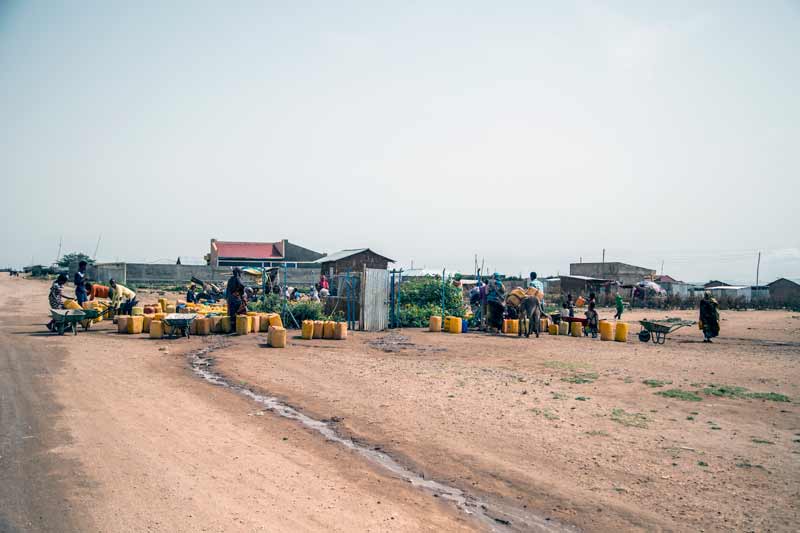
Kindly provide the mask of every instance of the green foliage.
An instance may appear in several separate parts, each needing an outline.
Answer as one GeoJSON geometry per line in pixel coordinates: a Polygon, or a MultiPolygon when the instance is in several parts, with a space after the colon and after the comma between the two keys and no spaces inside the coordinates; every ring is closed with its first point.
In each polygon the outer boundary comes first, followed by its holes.
{"type": "Polygon", "coordinates": [[[759,399],[780,402],[786,402],[788,403],[792,401],[789,397],[782,394],[771,392],[756,392],[752,393],[748,393],[747,397],[754,399],[759,399]]]}
{"type": "Polygon", "coordinates": [[[649,420],[647,416],[641,413],[629,413],[622,409],[618,408],[613,408],[611,415],[611,420],[616,422],[624,426],[628,427],[647,428],[649,420]]]}
{"type": "Polygon", "coordinates": [[[320,302],[310,301],[306,301],[289,304],[289,308],[296,320],[300,324],[305,320],[323,320],[323,307],[320,302]]]}
{"type": "Polygon", "coordinates": [[[666,380],[647,379],[642,382],[642,383],[647,385],[651,387],[662,387],[667,384],[672,384],[672,381],[666,380]]]}
{"type": "Polygon", "coordinates": [[[702,401],[702,398],[696,394],[692,392],[679,389],[668,389],[670,390],[660,391],[656,392],[655,394],[670,398],[672,398],[687,401],[702,401]]]}
{"type": "Polygon", "coordinates": [[[598,373],[592,372],[588,372],[584,373],[579,373],[572,376],[561,378],[561,380],[567,382],[577,384],[583,384],[592,383],[599,378],[598,373]]]}
{"type": "MultiPolygon", "coordinates": [[[[400,306],[398,310],[398,319],[402,327],[424,327],[428,325],[431,316],[440,316],[442,311],[442,281],[434,279],[424,279],[405,282],[400,285],[399,296],[400,306]]],[[[462,292],[461,288],[454,286],[450,283],[445,282],[444,286],[445,298],[445,315],[463,317],[464,311],[462,292]]]]}
{"type": "Polygon", "coordinates": [[[95,261],[87,255],[81,252],[76,253],[70,253],[63,256],[58,260],[57,265],[64,268],[68,268],[72,263],[76,264],[83,260],[87,262],[87,264],[92,265],[95,261]]]}
{"type": "Polygon", "coordinates": [[[715,384],[709,384],[702,392],[709,395],[739,399],[744,398],[764,400],[789,403],[792,399],[787,396],[779,393],[771,392],[749,392],[745,387],[715,384]]]}
{"type": "Polygon", "coordinates": [[[266,296],[266,300],[262,301],[260,297],[255,301],[248,302],[248,310],[252,311],[270,313],[278,313],[282,311],[282,305],[280,295],[270,293],[266,296]]]}

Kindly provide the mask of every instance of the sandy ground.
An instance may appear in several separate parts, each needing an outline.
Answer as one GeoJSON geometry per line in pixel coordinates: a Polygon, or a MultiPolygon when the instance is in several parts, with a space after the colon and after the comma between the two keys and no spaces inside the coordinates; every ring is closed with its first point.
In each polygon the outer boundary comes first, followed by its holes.
{"type": "MultiPolygon", "coordinates": [[[[339,432],[371,447],[379,447],[412,470],[461,489],[490,504],[499,503],[585,530],[796,531],[800,485],[800,370],[800,315],[782,312],[724,312],[719,342],[703,345],[698,329],[687,328],[674,333],[663,347],[639,343],[632,334],[629,344],[563,337],[531,339],[477,334],[453,335],[411,329],[378,334],[352,333],[346,341],[292,339],[286,350],[264,348],[260,336],[227,337],[227,347],[214,351],[215,369],[233,383],[279,396],[288,404],[317,419],[334,420],[339,432]],[[787,395],[791,402],[710,395],[704,389],[723,386],[787,395]],[[656,393],[672,389],[697,393],[698,401],[669,398],[656,393]],[[661,387],[646,385],[644,380],[661,380],[661,387]]],[[[217,337],[152,341],[142,336],[120,335],[107,323],[72,338],[43,334],[47,283],[4,277],[0,277],[0,364],[5,372],[0,399],[0,531],[448,531],[486,529],[485,525],[294,422],[287,421],[228,390],[205,383],[190,371],[185,354],[216,342],[217,337]]],[[[625,313],[632,324],[644,315],[657,319],[664,313],[625,313]]],[[[694,312],[672,314],[694,319],[694,312]]]]}
{"type": "Polygon", "coordinates": [[[47,283],[0,276],[0,353],[4,368],[17,368],[12,380],[18,386],[2,393],[2,421],[19,429],[0,433],[0,481],[0,531],[98,531],[115,532],[148,531],[455,531],[476,529],[477,523],[453,507],[377,470],[358,456],[291,422],[264,413],[247,400],[197,379],[188,369],[184,353],[209,341],[201,338],[166,342],[116,334],[109,323],[74,336],[58,337],[44,333],[47,283]],[[43,355],[51,359],[43,376],[32,376],[21,362],[43,355]]]}
{"type": "MultiPolygon", "coordinates": [[[[664,312],[626,312],[632,334],[628,344],[581,338],[543,336],[538,340],[476,334],[454,335],[406,329],[388,334],[354,334],[347,341],[294,340],[289,350],[258,350],[246,339],[238,339],[235,347],[217,354],[217,369],[230,378],[278,395],[291,404],[319,418],[338,418],[340,431],[377,444],[419,471],[474,493],[526,507],[587,530],[796,531],[800,490],[800,360],[800,315],[783,312],[722,312],[722,337],[712,345],[703,344],[699,330],[687,327],[670,336],[664,346],[641,343],[634,338],[640,317],[661,318],[664,312]],[[701,392],[715,385],[744,387],[751,392],[776,392],[792,398],[790,403],[740,397],[720,397],[701,392]],[[698,401],[669,398],[656,393],[672,389],[697,393],[698,401]],[[669,381],[659,388],[646,385],[645,380],[669,381]]],[[[695,319],[693,311],[669,314],[695,319]]]]}

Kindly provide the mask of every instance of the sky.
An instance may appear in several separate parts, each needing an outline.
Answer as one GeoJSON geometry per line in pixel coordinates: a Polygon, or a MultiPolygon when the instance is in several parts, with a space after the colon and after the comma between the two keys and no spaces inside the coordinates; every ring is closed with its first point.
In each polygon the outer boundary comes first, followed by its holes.
{"type": "Polygon", "coordinates": [[[797,217],[800,170],[800,5],[797,1],[649,2],[420,1],[82,2],[0,0],[0,206],[6,230],[0,233],[0,267],[52,262],[59,253],[82,251],[101,261],[155,262],[202,259],[212,238],[241,241],[288,240],[322,252],[368,246],[406,266],[473,271],[475,255],[488,271],[568,273],[570,262],[612,260],[646,266],[689,281],[716,279],[753,283],[760,251],[760,282],[800,275],[800,224],[797,217]]]}

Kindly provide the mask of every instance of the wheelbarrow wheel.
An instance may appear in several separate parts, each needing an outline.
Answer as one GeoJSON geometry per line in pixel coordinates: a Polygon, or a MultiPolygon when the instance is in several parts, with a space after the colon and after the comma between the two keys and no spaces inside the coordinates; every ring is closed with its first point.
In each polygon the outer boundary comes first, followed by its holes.
{"type": "Polygon", "coordinates": [[[641,342],[646,342],[650,341],[651,337],[651,335],[649,331],[644,329],[638,333],[638,337],[641,342]]]}

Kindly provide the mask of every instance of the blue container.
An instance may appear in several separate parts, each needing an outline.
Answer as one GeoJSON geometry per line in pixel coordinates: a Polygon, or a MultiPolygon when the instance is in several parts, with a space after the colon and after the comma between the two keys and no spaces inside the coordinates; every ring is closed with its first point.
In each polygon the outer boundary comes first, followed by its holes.
{"type": "Polygon", "coordinates": [[[466,318],[462,318],[461,321],[461,329],[462,333],[467,333],[468,331],[468,319],[466,318]]]}

